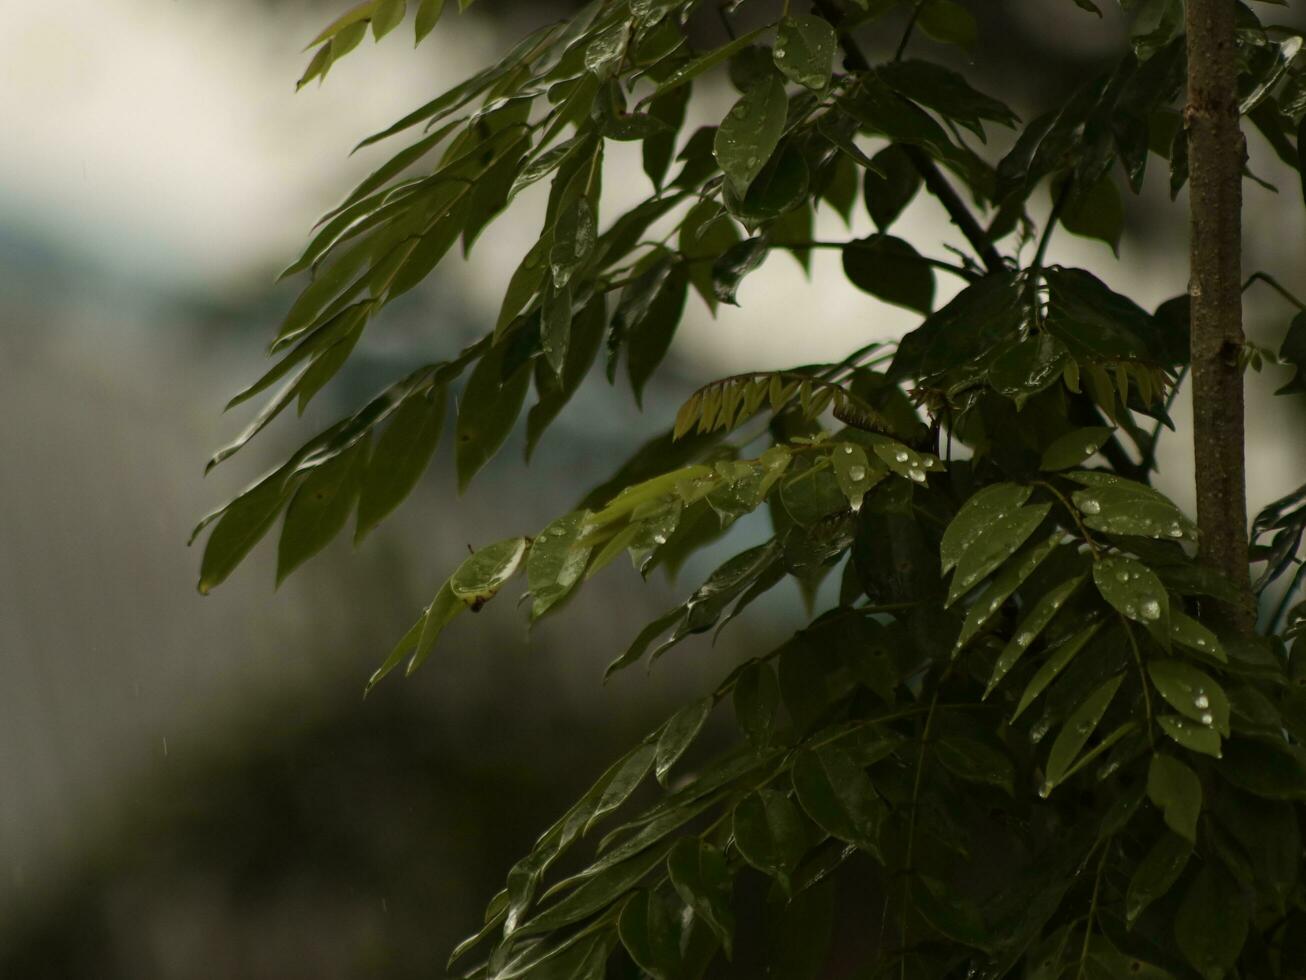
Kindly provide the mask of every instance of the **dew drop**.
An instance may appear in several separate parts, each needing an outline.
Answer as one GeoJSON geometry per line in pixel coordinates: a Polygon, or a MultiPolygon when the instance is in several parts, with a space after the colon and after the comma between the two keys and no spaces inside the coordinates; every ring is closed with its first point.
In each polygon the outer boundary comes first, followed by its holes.
{"type": "Polygon", "coordinates": [[[1195,707],[1199,709],[1207,709],[1210,705],[1209,698],[1204,694],[1198,694],[1194,701],[1195,707]]]}
{"type": "Polygon", "coordinates": [[[1129,581],[1129,575],[1126,571],[1122,571],[1117,573],[1117,577],[1118,581],[1124,583],[1129,581]]]}
{"type": "Polygon", "coordinates": [[[653,539],[656,544],[661,545],[665,544],[667,541],[667,535],[660,533],[653,535],[653,539]]]}
{"type": "Polygon", "coordinates": [[[842,451],[847,455],[852,455],[854,451],[852,446],[844,446],[842,451]]]}
{"type": "Polygon", "coordinates": [[[908,452],[904,451],[898,451],[895,456],[896,462],[906,462],[910,459],[908,452]]]}
{"type": "Polygon", "coordinates": [[[851,480],[855,482],[863,481],[866,477],[866,468],[859,466],[851,466],[848,470],[848,475],[851,480]]]}
{"type": "Polygon", "coordinates": [[[1091,456],[1096,452],[1098,447],[1091,443],[1084,446],[1082,450],[1085,456],[1091,456]]]}
{"type": "Polygon", "coordinates": [[[746,166],[751,169],[757,165],[758,157],[750,155],[746,161],[746,166]]]}
{"type": "Polygon", "coordinates": [[[1134,617],[1137,615],[1137,608],[1133,603],[1125,605],[1124,610],[1127,616],[1134,617]]]}
{"type": "Polygon", "coordinates": [[[1167,533],[1171,538],[1182,538],[1184,535],[1183,529],[1177,524],[1168,528],[1167,533]]]}
{"type": "Polygon", "coordinates": [[[1198,637],[1195,641],[1195,645],[1199,648],[1205,648],[1207,645],[1206,641],[1202,638],[1198,637]]]}
{"type": "Polygon", "coordinates": [[[1099,502],[1094,498],[1089,497],[1082,500],[1079,506],[1081,511],[1088,514],[1098,514],[1101,508],[1099,502]]]}
{"type": "Polygon", "coordinates": [[[1212,714],[1208,712],[1202,714],[1201,719],[1200,719],[1203,724],[1209,727],[1213,724],[1214,719],[1212,714]]]}
{"type": "Polygon", "coordinates": [[[1143,618],[1149,621],[1154,621],[1160,618],[1161,612],[1159,603],[1155,600],[1147,600],[1142,605],[1141,610],[1141,614],[1143,618]]]}
{"type": "Polygon", "coordinates": [[[1015,639],[1018,646],[1026,647],[1034,640],[1034,634],[1027,631],[1019,634],[1015,639]]]}
{"type": "Polygon", "coordinates": [[[909,469],[909,476],[911,480],[918,483],[925,482],[926,478],[926,475],[923,470],[916,468],[909,469]]]}
{"type": "Polygon", "coordinates": [[[1040,798],[1047,799],[1050,795],[1053,789],[1053,784],[1049,781],[1044,781],[1040,786],[1038,790],[1038,794],[1040,798]]]}

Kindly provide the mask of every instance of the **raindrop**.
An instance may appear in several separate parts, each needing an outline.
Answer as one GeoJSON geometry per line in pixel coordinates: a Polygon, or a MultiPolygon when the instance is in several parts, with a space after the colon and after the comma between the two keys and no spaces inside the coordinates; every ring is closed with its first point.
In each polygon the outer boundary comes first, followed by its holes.
{"type": "Polygon", "coordinates": [[[1017,645],[1024,647],[1028,646],[1034,640],[1034,633],[1026,631],[1019,634],[1015,638],[1017,645]]]}
{"type": "Polygon", "coordinates": [[[1040,786],[1038,792],[1039,798],[1047,799],[1050,795],[1054,787],[1050,781],[1044,781],[1040,786]]]}
{"type": "Polygon", "coordinates": [[[852,455],[854,451],[852,446],[844,446],[842,451],[848,455],[852,455]]]}
{"type": "Polygon", "coordinates": [[[751,169],[757,165],[758,159],[756,156],[750,155],[746,161],[746,166],[751,169]]]}
{"type": "Polygon", "coordinates": [[[848,471],[848,475],[851,480],[855,482],[860,482],[866,478],[866,468],[859,466],[851,466],[848,471]]]}
{"type": "Polygon", "coordinates": [[[1091,443],[1084,446],[1083,449],[1085,456],[1090,456],[1094,454],[1097,450],[1097,446],[1091,443]]]}
{"type": "Polygon", "coordinates": [[[1200,719],[1203,724],[1209,727],[1213,724],[1214,719],[1212,714],[1208,712],[1202,714],[1201,719],[1200,719]]]}
{"type": "Polygon", "coordinates": [[[1132,604],[1126,604],[1124,610],[1127,616],[1131,617],[1135,617],[1137,613],[1137,609],[1135,605],[1131,603],[1132,604]]]}
{"type": "Polygon", "coordinates": [[[1168,535],[1173,538],[1182,538],[1185,534],[1179,525],[1175,524],[1170,527],[1167,532],[1168,535]]]}
{"type": "Polygon", "coordinates": [[[561,537],[565,536],[566,532],[564,528],[559,527],[555,527],[550,530],[550,535],[557,537],[561,537]]]}
{"type": "Polygon", "coordinates": [[[1030,739],[1032,743],[1036,744],[1041,741],[1048,731],[1050,727],[1050,722],[1046,719],[1042,719],[1031,728],[1030,735],[1030,739]]]}
{"type": "Polygon", "coordinates": [[[1203,638],[1199,637],[1195,639],[1195,645],[1199,648],[1205,648],[1207,644],[1203,638]]]}
{"type": "Polygon", "coordinates": [[[654,542],[659,545],[665,544],[667,541],[667,536],[662,533],[658,533],[653,536],[654,542]]]}
{"type": "Polygon", "coordinates": [[[1118,581],[1123,582],[1129,582],[1129,574],[1125,571],[1121,571],[1117,573],[1117,577],[1118,581]]]}
{"type": "Polygon", "coordinates": [[[896,453],[895,458],[897,462],[907,462],[910,458],[908,452],[901,450],[896,453]]]}
{"type": "Polygon", "coordinates": [[[909,476],[911,480],[918,483],[925,482],[926,478],[926,475],[923,470],[916,468],[909,469],[909,476]]]}
{"type": "Polygon", "coordinates": [[[1142,604],[1141,611],[1143,618],[1150,621],[1154,621],[1160,618],[1161,612],[1159,603],[1155,600],[1147,600],[1142,604]]]}
{"type": "Polygon", "coordinates": [[[1209,698],[1204,694],[1198,694],[1194,701],[1195,707],[1199,709],[1207,709],[1210,705],[1209,698]]]}
{"type": "Polygon", "coordinates": [[[1089,497],[1082,500],[1079,506],[1081,511],[1088,514],[1098,514],[1101,508],[1099,502],[1094,498],[1089,497]]]}

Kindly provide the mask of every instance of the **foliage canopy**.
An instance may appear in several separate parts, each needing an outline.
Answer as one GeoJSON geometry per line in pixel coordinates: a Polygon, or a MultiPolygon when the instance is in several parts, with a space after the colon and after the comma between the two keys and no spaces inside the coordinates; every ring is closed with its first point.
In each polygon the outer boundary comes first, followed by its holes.
{"type": "MultiPolygon", "coordinates": [[[[529,185],[549,181],[540,235],[510,277],[494,328],[446,361],[418,366],[208,518],[200,591],[220,584],[281,516],[279,578],[313,555],[354,518],[360,540],[405,499],[436,454],[455,390],[454,464],[465,487],[527,413],[528,454],[598,361],[611,382],[623,369],[637,398],[662,361],[688,303],[728,304],[772,252],[839,248],[846,277],[870,298],[920,313],[921,324],[896,343],[871,342],[840,361],[723,378],[689,395],[673,423],[568,515],[478,550],[459,565],[368,683],[424,663],[447,625],[524,575],[532,620],[552,613],[588,578],[626,553],[641,573],[675,568],[745,514],[767,510],[773,533],[717,568],[685,601],[643,628],[608,670],[657,659],[687,637],[720,628],[790,576],[812,597],[826,576],[838,574],[837,601],[773,650],[758,653],[620,757],[513,868],[454,962],[476,978],[823,976],[831,948],[856,951],[861,977],[1292,977],[1306,967],[1306,902],[1300,825],[1306,792],[1306,669],[1297,656],[1306,604],[1289,602],[1301,581],[1306,488],[1266,508],[1252,527],[1257,593],[1287,579],[1289,591],[1260,636],[1227,629],[1212,608],[1242,587],[1195,559],[1198,528],[1148,482],[1175,388],[1188,369],[1188,298],[1147,311],[1085,270],[1044,264],[1054,227],[1118,245],[1127,201],[1149,166],[1167,166],[1174,195],[1188,179],[1182,100],[1186,60],[1181,0],[1138,0],[1133,38],[1115,66],[1029,122],[945,64],[910,55],[914,31],[967,51],[977,45],[977,20],[957,1],[595,0],[362,144],[412,139],[327,215],[287,274],[312,273],[271,344],[276,363],[231,404],[277,389],[255,420],[212,463],[229,458],[294,401],[302,409],[340,369],[383,306],[422,282],[460,241],[463,251],[529,185]],[[896,219],[919,193],[939,198],[965,242],[932,255],[892,233],[896,219]],[[605,152],[612,142],[638,142],[651,193],[622,214],[604,208],[605,152]],[[724,74],[737,99],[719,123],[684,132],[693,90],[724,74]],[[687,24],[716,9],[759,13],[763,26],[695,48],[687,24]],[[712,712],[733,709],[739,741],[720,758],[701,760],[692,749],[712,712]],[[812,238],[819,208],[848,217],[866,206],[876,233],[836,243],[812,238]],[[854,33],[902,30],[895,58],[870,64],[854,33]],[[835,937],[850,876],[860,897],[857,941],[835,937]],[[1041,227],[1029,215],[1037,195],[1051,193],[1052,212],[1041,227]],[[960,280],[956,298],[936,303],[938,276],[960,280]],[[571,852],[601,824],[607,831],[580,861],[571,852]],[[1011,129],[1010,150],[994,155],[985,138],[1011,129]]],[[[1306,93],[1300,35],[1237,5],[1242,116],[1298,171],[1306,93]]],[[[444,0],[364,0],[317,36],[303,85],[373,33],[378,40],[413,11],[418,42],[437,25],[444,0]]],[[[1306,312],[1298,312],[1278,356],[1298,370],[1282,394],[1306,391],[1306,312]]],[[[1246,362],[1276,356],[1249,345],[1246,362]]]]}

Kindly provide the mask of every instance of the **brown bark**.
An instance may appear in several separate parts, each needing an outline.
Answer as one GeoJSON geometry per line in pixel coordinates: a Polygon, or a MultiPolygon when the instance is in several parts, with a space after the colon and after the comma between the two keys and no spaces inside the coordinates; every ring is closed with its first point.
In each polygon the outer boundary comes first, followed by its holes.
{"type": "Polygon", "coordinates": [[[1235,4],[1230,0],[1188,0],[1186,14],[1188,65],[1188,104],[1185,111],[1189,157],[1191,345],[1197,511],[1202,559],[1229,577],[1244,593],[1244,600],[1229,612],[1234,625],[1249,632],[1254,624],[1254,608],[1249,589],[1246,503],[1243,377],[1237,359],[1244,343],[1241,313],[1241,182],[1246,147],[1239,123],[1235,37],[1235,4]]]}

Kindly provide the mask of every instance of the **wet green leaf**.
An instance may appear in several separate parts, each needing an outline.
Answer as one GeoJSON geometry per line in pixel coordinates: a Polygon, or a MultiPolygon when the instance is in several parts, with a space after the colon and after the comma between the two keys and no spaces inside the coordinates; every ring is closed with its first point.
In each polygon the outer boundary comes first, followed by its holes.
{"type": "Polygon", "coordinates": [[[456,433],[456,459],[460,491],[464,490],[474,476],[497,452],[507,438],[520,412],[530,381],[530,372],[525,364],[504,380],[502,376],[503,359],[509,345],[503,344],[493,348],[479,361],[460,397],[456,433]]]}
{"type": "Polygon", "coordinates": [[[986,699],[997,685],[1031,646],[1084,580],[1083,575],[1060,584],[1047,592],[1029,609],[995,662],[992,674],[984,693],[986,699]]]}
{"type": "Polygon", "coordinates": [[[1215,680],[1201,670],[1179,660],[1153,660],[1148,665],[1148,673],[1161,696],[1184,716],[1208,727],[1226,737],[1230,734],[1230,704],[1225,691],[1215,680]]]}
{"type": "Polygon", "coordinates": [[[789,890],[791,877],[806,852],[809,841],[809,825],[786,794],[766,787],[744,798],[733,813],[733,831],[735,844],[746,861],[759,870],[776,878],[785,890],[789,890]]]}
{"type": "Polygon", "coordinates": [[[1156,627],[1168,638],[1169,634],[1169,596],[1163,584],[1153,571],[1140,562],[1130,558],[1115,556],[1096,561],[1093,566],[1094,581],[1103,598],[1124,616],[1151,628],[1156,627]]]}
{"type": "Polygon", "coordinates": [[[656,748],[654,769],[656,778],[665,786],[669,772],[701,731],[711,712],[714,703],[711,698],[702,698],[683,707],[668,720],[659,737],[656,748]]]}
{"type": "Polygon", "coordinates": [[[528,538],[514,537],[497,542],[476,551],[462,563],[450,578],[449,585],[454,596],[475,611],[496,595],[505,583],[513,577],[520,568],[529,546],[528,538]]]}
{"type": "Polygon", "coordinates": [[[736,680],[733,695],[733,700],[737,721],[750,742],[758,748],[764,748],[770,741],[780,698],[778,685],[772,666],[766,662],[756,662],[743,670],[736,680]]]}
{"type": "Polygon", "coordinates": [[[777,77],[768,76],[756,83],[739,99],[718,128],[714,144],[715,158],[737,194],[743,196],[772,155],[783,133],[788,104],[783,83],[777,77]]]}
{"type": "Polygon", "coordinates": [[[1157,722],[1164,732],[1182,746],[1196,752],[1218,758],[1222,758],[1222,748],[1220,735],[1210,727],[1194,722],[1187,718],[1173,715],[1162,715],[1157,718],[1157,722]]]}
{"type": "Polygon", "coordinates": [[[1139,864],[1130,879],[1125,905],[1127,923],[1131,925],[1151,903],[1167,894],[1179,878],[1188,862],[1193,850],[1191,842],[1177,834],[1168,832],[1163,834],[1139,864]]]}
{"type": "Polygon", "coordinates": [[[532,598],[531,619],[538,619],[569,594],[583,575],[592,547],[584,542],[588,512],[576,511],[555,520],[542,530],[532,543],[526,562],[528,588],[532,598]]]}
{"type": "Polygon", "coordinates": [[[1112,435],[1114,430],[1106,427],[1089,427],[1071,431],[1057,438],[1043,452],[1040,468],[1045,471],[1056,471],[1068,469],[1082,465],[1099,451],[1112,435]]]}
{"type": "Polygon", "coordinates": [[[680,963],[680,937],[677,925],[665,903],[656,892],[641,890],[634,893],[622,908],[618,923],[620,940],[636,964],[656,980],[676,980],[680,963]]]}
{"type": "Polygon", "coordinates": [[[1012,716],[1012,720],[1022,714],[1026,709],[1069,664],[1098,631],[1100,624],[1092,624],[1063,641],[1050,651],[1049,656],[1030,681],[1023,693],[1016,709],[1012,716]]]}
{"type": "Polygon", "coordinates": [[[1196,540],[1196,526],[1169,500],[1149,487],[1108,474],[1076,472],[1067,474],[1068,478],[1088,485],[1083,489],[1075,492],[1072,498],[1088,527],[1110,534],[1143,536],[1171,540],[1196,540]]]}
{"type": "Polygon", "coordinates": [[[1118,675],[1109,679],[1093,691],[1067,719],[1051,748],[1045,772],[1046,780],[1040,792],[1043,796],[1067,777],[1080,753],[1096,730],[1121,684],[1124,678],[1118,675]]]}
{"type": "Polygon", "coordinates": [[[778,69],[792,81],[807,88],[819,91],[829,84],[837,42],[834,30],[826,20],[815,16],[803,15],[787,17],[780,22],[774,47],[774,60],[778,69]]]}
{"type": "Polygon", "coordinates": [[[731,905],[731,880],[727,863],[721,851],[709,843],[693,838],[683,838],[676,843],[667,859],[668,871],[673,885],[682,899],[693,911],[695,915],[709,926],[729,954],[733,939],[734,917],[731,905]]]}
{"type": "Polygon", "coordinates": [[[832,836],[874,853],[878,853],[880,826],[884,818],[884,806],[879,800],[865,771],[850,758],[846,752],[835,746],[828,746],[817,750],[802,749],[795,758],[792,770],[792,781],[802,808],[815,823],[832,836]]]}

